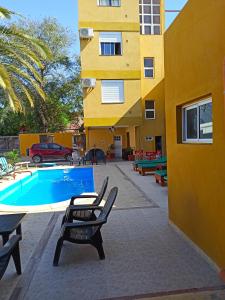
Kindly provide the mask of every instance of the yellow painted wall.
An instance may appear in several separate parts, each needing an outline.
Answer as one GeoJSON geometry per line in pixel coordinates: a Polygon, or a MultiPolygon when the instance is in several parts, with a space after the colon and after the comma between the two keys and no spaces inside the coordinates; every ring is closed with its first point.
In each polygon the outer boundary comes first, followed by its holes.
{"type": "Polygon", "coordinates": [[[95,145],[97,149],[98,148],[99,148],[106,152],[109,148],[110,145],[114,143],[113,137],[116,135],[121,135],[122,137],[122,148],[126,148],[126,129],[124,128],[116,128],[114,132],[112,132],[107,128],[99,128],[97,129],[89,129],[87,134],[88,136],[88,142],[87,149],[93,148],[95,145]]]}
{"type": "MultiPolygon", "coordinates": [[[[140,42],[140,37],[139,32],[126,32],[121,29],[122,35],[122,55],[116,56],[101,56],[99,51],[99,36],[100,32],[95,31],[93,39],[89,40],[81,40],[81,55],[82,73],[82,77],[85,78],[93,77],[99,79],[104,78],[108,75],[110,79],[117,78],[115,79],[123,78],[140,79],[141,74],[140,71],[140,63],[139,59],[135,59],[140,57],[140,47],[138,46],[140,42]],[[112,71],[115,73],[113,75],[112,71]]],[[[105,31],[104,26],[101,31],[105,31]]]]}
{"type": "MultiPolygon", "coordinates": [[[[126,0],[121,1],[121,7],[103,7],[97,6],[97,0],[78,0],[79,14],[79,26],[91,22],[95,24],[102,23],[108,23],[110,27],[112,23],[135,23],[139,25],[139,9],[137,4],[139,0],[126,0]]],[[[136,31],[139,31],[138,25],[136,31]]]]}
{"type": "Polygon", "coordinates": [[[141,57],[141,89],[142,97],[144,98],[149,92],[152,89],[156,86],[163,80],[164,76],[164,46],[163,35],[156,35],[150,36],[142,35],[140,39],[141,57]],[[144,78],[144,58],[147,57],[152,57],[154,58],[155,70],[154,78],[144,78]]]}
{"type": "Polygon", "coordinates": [[[225,268],[225,192],[224,188],[225,178],[225,119],[223,75],[223,64],[225,53],[225,0],[214,1],[208,0],[189,0],[182,12],[165,34],[165,81],[167,140],[169,191],[169,219],[174,223],[202,249],[207,255],[213,259],[220,268],[225,268]],[[211,93],[213,104],[213,144],[183,144],[177,142],[177,136],[181,126],[176,125],[177,118],[176,107],[202,97],[211,93]]]}
{"type": "Polygon", "coordinates": [[[145,137],[148,136],[161,136],[162,138],[162,143],[163,153],[165,156],[166,152],[166,147],[165,124],[165,105],[164,80],[163,80],[157,84],[143,99],[142,104],[142,113],[143,117],[142,126],[141,125],[139,129],[140,135],[140,148],[146,151],[148,150],[151,151],[155,151],[155,142],[146,142],[145,137]],[[153,100],[155,101],[155,105],[156,115],[154,120],[145,119],[145,100],[153,100]]]}
{"type": "Polygon", "coordinates": [[[165,107],[164,84],[164,42],[163,35],[154,35],[150,36],[142,35],[140,38],[141,60],[141,85],[142,107],[142,126],[138,130],[139,142],[140,148],[146,151],[155,151],[155,141],[150,142],[145,140],[145,136],[162,136],[163,148],[163,152],[165,155],[165,107]],[[155,102],[156,117],[155,120],[145,120],[145,100],[154,100],[155,102]],[[144,57],[154,58],[154,78],[144,78],[144,57]]]}
{"type": "Polygon", "coordinates": [[[94,38],[90,40],[81,40],[81,65],[82,67],[81,78],[97,78],[97,83],[95,88],[84,92],[84,121],[85,127],[125,126],[129,129],[132,146],[137,148],[141,146],[145,150],[155,150],[155,143],[145,142],[145,135],[162,136],[165,144],[165,127],[164,88],[162,82],[164,75],[164,64],[163,37],[165,20],[164,15],[164,0],[161,0],[161,35],[140,35],[139,12],[139,0],[127,0],[121,1],[121,7],[99,7],[96,0],[79,0],[79,28],[86,27],[94,28],[94,38]],[[125,88],[124,87],[125,101],[123,104],[101,104],[101,79],[119,79],[124,80],[125,88]],[[122,56],[99,56],[99,33],[102,31],[118,31],[122,32],[122,56]],[[144,100],[151,96],[156,102],[156,120],[150,121],[145,121],[144,100]],[[144,57],[154,57],[155,61],[155,75],[153,79],[144,79],[144,57]],[[151,95],[148,94],[152,91],[151,95]]]}
{"type": "Polygon", "coordinates": [[[57,132],[59,133],[48,133],[28,134],[21,134],[19,135],[20,151],[21,155],[26,155],[26,149],[30,148],[33,144],[38,143],[40,143],[40,135],[49,135],[54,136],[54,142],[66,147],[72,148],[72,138],[73,134],[69,132],[61,132],[63,133],[57,132]]]}
{"type": "Polygon", "coordinates": [[[95,89],[91,90],[84,95],[84,118],[85,126],[105,126],[126,125],[124,124],[119,124],[122,117],[126,118],[126,122],[131,123],[133,122],[139,124],[141,123],[142,112],[141,112],[140,89],[140,80],[124,80],[124,92],[125,102],[120,104],[101,104],[101,81],[98,80],[95,89]]]}
{"type": "Polygon", "coordinates": [[[73,140],[73,134],[70,132],[60,132],[58,133],[53,133],[54,137],[54,142],[66,147],[72,148],[73,140]]]}
{"type": "Polygon", "coordinates": [[[138,148],[137,147],[136,140],[136,133],[135,126],[128,126],[130,127],[126,130],[129,132],[130,138],[130,147],[134,149],[138,148]]]}
{"type": "Polygon", "coordinates": [[[20,150],[20,154],[24,156],[26,155],[26,149],[30,148],[33,144],[38,143],[40,142],[39,135],[37,134],[20,134],[19,137],[20,150]]]}

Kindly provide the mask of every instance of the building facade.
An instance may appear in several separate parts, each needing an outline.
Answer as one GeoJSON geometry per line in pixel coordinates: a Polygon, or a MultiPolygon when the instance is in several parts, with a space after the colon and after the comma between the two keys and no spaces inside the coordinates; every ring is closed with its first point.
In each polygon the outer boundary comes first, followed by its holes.
{"type": "Polygon", "coordinates": [[[178,227],[215,262],[220,269],[225,269],[225,194],[224,190],[225,176],[225,101],[224,97],[225,75],[224,63],[225,57],[225,0],[220,0],[189,0],[185,7],[165,34],[165,88],[168,168],[169,207],[169,219],[178,227]]]}
{"type": "Polygon", "coordinates": [[[163,38],[164,26],[164,0],[79,0],[79,23],[81,54],[81,74],[84,90],[84,120],[87,148],[97,147],[106,151],[110,148],[114,148],[115,156],[122,157],[122,149],[129,148],[152,151],[165,149],[164,80],[163,38]]]}

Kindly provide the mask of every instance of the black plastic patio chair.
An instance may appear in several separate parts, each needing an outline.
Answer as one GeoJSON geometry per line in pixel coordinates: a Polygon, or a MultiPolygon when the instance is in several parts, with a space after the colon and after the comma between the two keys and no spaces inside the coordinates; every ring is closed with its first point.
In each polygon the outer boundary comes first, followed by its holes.
{"type": "Polygon", "coordinates": [[[74,206],[73,210],[93,210],[91,211],[99,210],[100,212],[96,220],[70,223],[64,223],[61,229],[61,233],[56,246],[54,258],[53,263],[54,266],[58,266],[58,263],[60,256],[63,243],[65,240],[73,243],[82,244],[90,244],[96,248],[100,259],[105,259],[105,256],[103,248],[103,242],[101,232],[100,230],[103,224],[107,223],[107,219],[110,212],[114,203],[118,193],[118,187],[113,187],[110,192],[106,201],[104,207],[94,206],[89,207],[79,206],[76,209],[74,206]]]}
{"type": "Polygon", "coordinates": [[[95,195],[83,195],[73,196],[71,199],[70,204],[66,210],[65,214],[63,217],[62,221],[62,225],[66,222],[71,222],[73,219],[78,220],[84,221],[91,220],[95,220],[96,218],[94,212],[90,210],[71,210],[74,206],[77,207],[77,205],[73,205],[77,198],[78,199],[84,199],[88,198],[91,199],[91,198],[95,199],[92,204],[87,204],[81,205],[82,207],[91,206],[99,206],[105,194],[108,185],[109,177],[107,176],[104,180],[100,191],[99,194],[95,195]]]}
{"type": "Polygon", "coordinates": [[[0,248],[0,280],[1,280],[7,268],[9,261],[12,255],[14,261],[17,273],[19,276],[21,273],[21,263],[20,259],[19,242],[21,240],[21,236],[19,235],[15,235],[10,238],[10,239],[4,246],[0,248]]]}

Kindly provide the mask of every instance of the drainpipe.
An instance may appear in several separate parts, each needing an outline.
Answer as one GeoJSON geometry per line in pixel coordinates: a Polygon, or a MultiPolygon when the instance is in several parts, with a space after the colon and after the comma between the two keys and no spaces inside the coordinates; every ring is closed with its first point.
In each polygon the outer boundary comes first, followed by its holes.
{"type": "MultiPolygon", "coordinates": [[[[223,81],[224,87],[223,91],[224,95],[224,113],[225,111],[225,59],[224,57],[223,68],[223,81]]],[[[221,269],[220,274],[221,279],[225,282],[225,268],[223,269],[221,269]]],[[[224,114],[224,119],[225,117],[225,112],[224,114]]]]}

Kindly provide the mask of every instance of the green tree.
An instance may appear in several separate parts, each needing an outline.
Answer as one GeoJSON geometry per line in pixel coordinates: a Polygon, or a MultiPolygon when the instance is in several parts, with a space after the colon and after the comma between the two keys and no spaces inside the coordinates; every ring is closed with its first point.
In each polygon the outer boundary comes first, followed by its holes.
{"type": "Polygon", "coordinates": [[[44,67],[42,63],[43,60],[47,61],[51,56],[50,52],[43,42],[33,36],[13,25],[6,24],[6,19],[10,19],[15,13],[8,10],[0,6],[0,20],[1,18],[0,27],[0,90],[3,90],[7,100],[8,105],[15,111],[23,111],[23,104],[20,99],[22,98],[28,100],[31,106],[34,106],[33,95],[34,93],[40,97],[43,101],[45,98],[45,94],[43,90],[43,79],[41,75],[44,67]]]}
{"type": "MultiPolygon", "coordinates": [[[[80,85],[80,62],[79,57],[71,54],[70,50],[74,42],[74,38],[68,29],[62,26],[53,18],[46,18],[40,22],[36,21],[24,21],[19,23],[18,25],[20,29],[38,39],[39,39],[49,47],[53,54],[52,60],[42,59],[42,63],[43,67],[41,71],[41,75],[43,84],[43,89],[47,96],[45,101],[37,94],[35,98],[35,102],[36,104],[33,110],[27,109],[27,113],[32,115],[32,120],[36,120],[36,130],[45,132],[50,131],[64,130],[68,123],[76,121],[82,114],[82,95],[80,85]]],[[[29,122],[29,125],[33,130],[34,128],[29,122]]]]}

